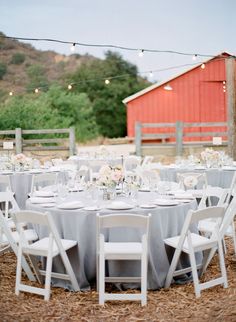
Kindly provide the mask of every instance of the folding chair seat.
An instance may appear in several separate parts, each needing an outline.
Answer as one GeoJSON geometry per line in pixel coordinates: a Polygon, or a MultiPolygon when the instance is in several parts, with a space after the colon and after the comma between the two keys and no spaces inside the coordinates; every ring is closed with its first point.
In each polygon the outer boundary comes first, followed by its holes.
{"type": "Polygon", "coordinates": [[[51,277],[68,280],[70,280],[73,288],[75,291],[79,291],[79,286],[72,268],[66,253],[67,250],[77,245],[77,241],[61,239],[60,238],[52,217],[49,213],[43,213],[32,211],[21,211],[13,213],[17,228],[20,233],[20,238],[18,250],[17,261],[16,283],[15,292],[18,296],[20,291],[23,291],[33,293],[44,296],[45,301],[50,299],[50,291],[51,277]],[[39,281],[42,282],[42,276],[45,276],[45,288],[32,287],[21,282],[21,275],[22,267],[21,269],[22,256],[28,255],[32,264],[36,275],[39,281]],[[49,236],[41,239],[31,244],[30,245],[23,235],[22,222],[27,222],[36,225],[44,226],[49,231],[49,236]],[[66,274],[56,273],[52,273],[52,260],[56,255],[60,255],[66,270],[66,274]],[[35,256],[41,256],[46,257],[46,270],[39,270],[35,256]]]}
{"type": "Polygon", "coordinates": [[[228,287],[227,278],[224,260],[224,256],[222,246],[222,234],[218,224],[216,224],[215,229],[210,238],[199,235],[195,233],[191,233],[190,228],[192,224],[196,224],[199,220],[210,218],[216,218],[223,219],[225,212],[225,207],[209,207],[205,209],[194,211],[190,210],[187,215],[182,230],[181,235],[165,239],[165,244],[175,249],[174,255],[169,269],[165,283],[165,287],[169,287],[173,277],[184,274],[185,273],[192,272],[196,297],[200,297],[200,293],[202,290],[216,285],[223,284],[225,288],[228,287]],[[218,249],[219,260],[221,273],[221,277],[209,281],[204,283],[199,283],[198,273],[198,269],[201,269],[200,274],[201,276],[205,271],[211,258],[209,256],[212,251],[214,252],[218,249]],[[190,267],[182,269],[176,270],[179,259],[182,252],[183,252],[189,255],[190,263],[190,267]],[[195,256],[195,252],[205,251],[202,264],[197,266],[195,256]]]}
{"type": "Polygon", "coordinates": [[[147,299],[147,273],[148,235],[150,215],[146,216],[142,216],[134,214],[116,214],[100,216],[98,213],[97,218],[97,281],[99,292],[99,304],[103,305],[105,301],[112,300],[140,300],[142,305],[146,305],[147,299]],[[141,277],[105,277],[105,260],[139,260],[141,263],[141,277]],[[116,228],[119,227],[130,227],[140,229],[142,230],[142,237],[141,242],[113,242],[105,241],[104,232],[103,234],[104,229],[109,229],[116,228]],[[114,294],[105,292],[105,282],[123,282],[128,283],[137,282],[141,282],[141,293],[137,294],[114,294]]]}

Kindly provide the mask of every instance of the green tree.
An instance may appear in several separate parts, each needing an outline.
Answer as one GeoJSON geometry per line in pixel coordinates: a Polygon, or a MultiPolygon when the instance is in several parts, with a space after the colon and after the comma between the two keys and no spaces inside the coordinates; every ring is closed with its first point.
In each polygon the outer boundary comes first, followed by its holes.
{"type": "Polygon", "coordinates": [[[1,62],[0,63],[0,80],[2,80],[4,76],[7,72],[7,67],[5,63],[1,62]]]}
{"type": "Polygon", "coordinates": [[[33,94],[25,94],[25,95],[9,97],[5,102],[0,105],[0,127],[2,130],[7,129],[13,129],[17,127],[20,127],[24,129],[57,128],[66,128],[72,126],[74,126],[76,130],[76,137],[81,141],[85,141],[93,138],[98,135],[98,130],[89,98],[86,94],[69,93],[58,86],[52,86],[48,92],[43,92],[37,95],[33,94]]]}
{"type": "Polygon", "coordinates": [[[26,71],[28,76],[29,81],[27,85],[27,91],[30,92],[34,91],[35,88],[39,88],[43,91],[45,91],[48,89],[49,83],[47,77],[45,68],[41,65],[39,64],[35,64],[30,66],[29,66],[26,71]]]}
{"type": "Polygon", "coordinates": [[[74,91],[87,93],[93,105],[93,107],[100,134],[109,137],[121,137],[126,135],[126,112],[125,107],[122,101],[124,98],[146,87],[149,83],[144,79],[138,77],[138,72],[136,66],[124,60],[120,54],[108,51],[105,56],[105,60],[95,60],[84,63],[72,74],[68,78],[69,82],[75,83],[74,91]],[[110,78],[110,83],[106,85],[101,78],[110,78]],[[122,77],[116,78],[117,75],[122,75],[122,77]]]}

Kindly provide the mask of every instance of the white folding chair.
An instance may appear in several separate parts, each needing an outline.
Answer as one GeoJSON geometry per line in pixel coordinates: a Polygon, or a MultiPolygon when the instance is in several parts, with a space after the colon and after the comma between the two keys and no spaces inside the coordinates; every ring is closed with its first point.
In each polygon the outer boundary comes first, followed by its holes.
{"type": "Polygon", "coordinates": [[[147,155],[148,156],[145,156],[143,160],[141,165],[143,166],[141,167],[144,167],[151,163],[153,161],[154,157],[155,156],[151,156],[147,155]]]}
{"type": "Polygon", "coordinates": [[[0,191],[12,191],[12,189],[10,180],[10,176],[8,175],[0,175],[0,191]]]}
{"type": "Polygon", "coordinates": [[[66,253],[67,250],[77,245],[77,241],[72,240],[60,239],[59,235],[52,217],[50,213],[43,213],[32,211],[20,211],[13,214],[16,225],[20,233],[20,238],[18,250],[15,292],[18,296],[20,291],[34,293],[39,295],[43,295],[45,300],[49,300],[50,294],[50,289],[51,277],[68,280],[70,280],[74,290],[79,291],[79,286],[72,268],[66,253]],[[36,274],[39,280],[43,280],[40,278],[45,275],[45,288],[40,288],[22,284],[21,280],[22,262],[22,256],[26,254],[29,256],[32,262],[36,274]],[[41,225],[46,227],[49,233],[49,237],[42,238],[30,245],[24,236],[24,231],[22,228],[23,221],[35,225],[41,225]],[[61,256],[67,274],[56,273],[52,273],[52,260],[57,255],[61,256]],[[34,256],[41,256],[46,257],[47,261],[46,266],[46,271],[38,269],[34,256]]]}
{"type": "Polygon", "coordinates": [[[58,174],[59,173],[53,172],[49,173],[47,173],[33,174],[32,178],[31,193],[32,195],[35,190],[38,190],[45,186],[55,186],[57,182],[58,174]]]}
{"type": "Polygon", "coordinates": [[[206,188],[207,186],[207,178],[206,173],[202,173],[188,172],[184,173],[180,172],[182,173],[177,173],[177,181],[179,182],[180,186],[180,188],[188,190],[189,189],[194,189],[198,188],[199,189],[206,188]]]}
{"type": "Polygon", "coordinates": [[[148,238],[149,222],[151,215],[146,216],[142,216],[134,214],[116,214],[100,216],[98,213],[97,218],[97,281],[99,292],[99,304],[104,306],[104,302],[110,300],[140,300],[142,305],[146,305],[147,299],[147,267],[148,245],[148,238]],[[105,277],[105,260],[141,260],[141,277],[105,277]],[[103,232],[104,229],[114,228],[116,227],[129,227],[141,229],[143,230],[141,242],[112,242],[106,241],[103,232]],[[139,282],[141,281],[141,293],[137,294],[114,294],[105,292],[105,283],[108,282],[123,282],[122,281],[126,283],[139,282]]]}
{"type": "Polygon", "coordinates": [[[200,297],[200,293],[202,290],[216,285],[223,284],[225,288],[228,287],[222,244],[222,236],[220,233],[218,224],[215,225],[215,229],[210,238],[199,235],[190,231],[190,225],[195,224],[201,220],[209,218],[223,218],[225,213],[225,207],[209,207],[205,209],[194,211],[190,210],[187,215],[182,230],[181,235],[165,239],[164,241],[166,245],[173,247],[175,250],[165,283],[166,288],[170,286],[173,277],[187,273],[191,271],[193,278],[196,297],[200,297]],[[218,249],[219,260],[221,273],[221,277],[209,281],[204,283],[199,283],[198,273],[197,270],[202,269],[201,273],[204,273],[207,266],[206,264],[208,256],[211,250],[215,250],[218,249]],[[188,268],[176,270],[177,265],[182,251],[187,254],[188,254],[190,259],[190,267],[188,268]],[[195,252],[205,251],[205,256],[201,265],[196,266],[195,252]]]}
{"type": "Polygon", "coordinates": [[[125,176],[129,174],[131,171],[131,173],[135,172],[136,168],[141,165],[141,157],[132,155],[128,156],[124,159],[124,168],[125,176]]]}

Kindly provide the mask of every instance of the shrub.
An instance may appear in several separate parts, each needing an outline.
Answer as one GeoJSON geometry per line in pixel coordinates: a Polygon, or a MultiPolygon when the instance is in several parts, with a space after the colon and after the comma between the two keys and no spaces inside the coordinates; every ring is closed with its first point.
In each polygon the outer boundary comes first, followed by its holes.
{"type": "Polygon", "coordinates": [[[22,64],[25,60],[25,55],[22,53],[16,53],[12,55],[12,58],[10,63],[18,65],[22,64]]]}

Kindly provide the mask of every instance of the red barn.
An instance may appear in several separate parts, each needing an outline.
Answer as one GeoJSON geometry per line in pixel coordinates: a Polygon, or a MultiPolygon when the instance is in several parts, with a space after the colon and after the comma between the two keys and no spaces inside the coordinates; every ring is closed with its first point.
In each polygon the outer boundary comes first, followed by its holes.
{"type": "Polygon", "coordinates": [[[190,122],[227,122],[226,93],[226,60],[230,55],[226,53],[222,54],[211,59],[202,64],[197,65],[190,69],[176,76],[162,82],[150,86],[123,100],[127,107],[127,129],[129,137],[135,137],[135,123],[138,121],[142,123],[173,123],[177,121],[190,122]]]}

